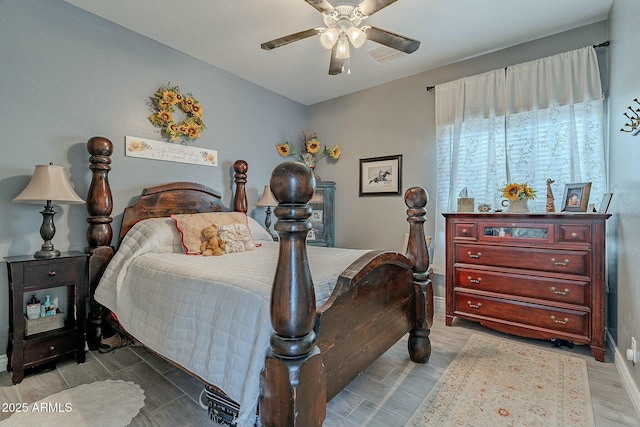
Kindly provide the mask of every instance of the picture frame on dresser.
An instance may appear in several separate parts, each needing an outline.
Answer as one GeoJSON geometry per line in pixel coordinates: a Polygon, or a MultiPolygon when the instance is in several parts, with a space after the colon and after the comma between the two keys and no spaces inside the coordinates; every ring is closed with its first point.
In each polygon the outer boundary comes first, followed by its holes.
{"type": "Polygon", "coordinates": [[[607,213],[613,194],[614,193],[605,193],[602,199],[598,208],[598,213],[607,213]]]}
{"type": "Polygon", "coordinates": [[[402,155],[389,156],[360,159],[359,190],[359,196],[373,196],[396,195],[401,195],[402,185],[402,155]]]}
{"type": "Polygon", "coordinates": [[[565,188],[563,200],[563,205],[562,212],[587,212],[587,209],[589,202],[590,191],[592,183],[590,182],[586,182],[582,183],[570,183],[565,185],[565,188]]]}

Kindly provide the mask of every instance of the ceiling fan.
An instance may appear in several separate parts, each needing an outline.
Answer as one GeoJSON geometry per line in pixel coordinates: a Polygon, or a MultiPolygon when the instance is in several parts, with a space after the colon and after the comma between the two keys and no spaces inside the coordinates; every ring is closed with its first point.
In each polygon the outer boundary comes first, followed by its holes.
{"type": "Polygon", "coordinates": [[[343,72],[345,61],[350,58],[350,43],[356,48],[361,47],[367,39],[408,54],[412,53],[419,48],[420,42],[413,39],[368,25],[360,26],[362,22],[375,13],[398,0],[362,0],[358,5],[340,4],[334,6],[326,0],[304,0],[310,5],[323,14],[324,26],[303,31],[275,39],[261,44],[262,49],[269,50],[316,35],[320,35],[320,41],[324,47],[331,50],[331,56],[329,70],[329,75],[336,75],[343,72]]]}

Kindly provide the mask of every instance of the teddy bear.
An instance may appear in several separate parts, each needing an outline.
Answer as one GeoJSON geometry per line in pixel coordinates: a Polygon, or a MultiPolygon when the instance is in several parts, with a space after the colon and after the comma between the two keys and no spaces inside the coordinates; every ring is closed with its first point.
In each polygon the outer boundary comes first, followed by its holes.
{"type": "Polygon", "coordinates": [[[203,256],[216,256],[223,255],[226,244],[218,235],[218,230],[215,224],[211,224],[203,229],[201,232],[202,238],[205,240],[201,243],[200,250],[203,256]]]}

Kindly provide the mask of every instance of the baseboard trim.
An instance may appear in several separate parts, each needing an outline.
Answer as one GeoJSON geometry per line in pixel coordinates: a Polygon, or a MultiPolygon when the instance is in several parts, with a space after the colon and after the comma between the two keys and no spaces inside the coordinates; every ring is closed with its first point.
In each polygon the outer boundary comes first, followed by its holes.
{"type": "Polygon", "coordinates": [[[621,377],[623,385],[629,396],[638,416],[640,417],[640,391],[637,385],[634,381],[628,368],[626,358],[621,352],[612,337],[607,330],[607,334],[609,341],[614,349],[614,363],[621,377]]]}
{"type": "Polygon", "coordinates": [[[1,356],[0,354],[0,372],[5,372],[7,369],[8,362],[8,358],[6,354],[2,354],[1,356]]]}
{"type": "Polygon", "coordinates": [[[446,301],[444,297],[433,296],[434,306],[434,312],[444,311],[446,308],[446,301]]]}

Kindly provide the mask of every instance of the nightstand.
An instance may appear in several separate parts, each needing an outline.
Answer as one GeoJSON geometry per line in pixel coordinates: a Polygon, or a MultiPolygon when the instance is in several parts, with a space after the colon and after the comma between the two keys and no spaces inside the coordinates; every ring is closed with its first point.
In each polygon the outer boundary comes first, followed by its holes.
{"type": "Polygon", "coordinates": [[[87,291],[87,254],[80,252],[69,252],[55,258],[39,259],[29,256],[20,256],[6,257],[9,283],[9,340],[7,354],[9,358],[9,365],[13,372],[12,380],[14,384],[20,383],[24,377],[24,369],[34,367],[54,361],[67,354],[75,353],[77,362],[82,364],[85,360],[84,343],[85,307],[87,291]],[[25,294],[38,293],[43,303],[46,292],[58,287],[66,287],[67,305],[64,324],[60,327],[27,336],[25,311],[26,305],[25,294]]]}

